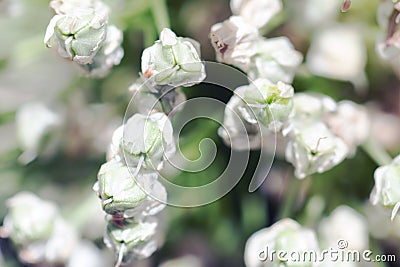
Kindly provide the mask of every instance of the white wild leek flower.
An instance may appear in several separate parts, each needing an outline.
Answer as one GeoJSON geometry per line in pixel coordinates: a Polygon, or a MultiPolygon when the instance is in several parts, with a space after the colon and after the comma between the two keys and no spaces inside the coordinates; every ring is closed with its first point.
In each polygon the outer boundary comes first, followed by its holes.
{"type": "Polygon", "coordinates": [[[367,83],[366,75],[364,70],[367,62],[367,54],[365,45],[359,30],[350,27],[346,25],[334,25],[317,32],[313,38],[307,56],[306,64],[313,74],[329,78],[347,81],[350,81],[358,87],[365,86],[367,83]]]}
{"type": "Polygon", "coordinates": [[[369,136],[371,124],[369,116],[366,108],[353,102],[349,101],[342,101],[338,103],[336,111],[327,114],[324,120],[330,129],[335,135],[339,137],[345,142],[349,149],[349,156],[353,156],[358,146],[365,142],[369,136]]]}
{"type": "Polygon", "coordinates": [[[261,28],[267,24],[275,15],[281,11],[282,7],[282,0],[266,0],[262,1],[256,0],[231,0],[230,5],[233,14],[242,17],[247,22],[251,25],[257,28],[261,28]]]}
{"type": "Polygon", "coordinates": [[[264,78],[269,80],[275,84],[279,81],[287,83],[292,83],[296,71],[303,59],[302,54],[294,49],[293,45],[287,37],[281,37],[266,39],[261,37],[254,41],[254,48],[247,54],[253,54],[249,69],[248,74],[251,79],[264,78]]]}
{"type": "Polygon", "coordinates": [[[108,223],[107,229],[107,233],[105,237],[105,242],[108,247],[113,248],[117,256],[117,265],[123,262],[128,262],[131,258],[140,259],[147,258],[157,250],[157,242],[155,238],[158,223],[156,222],[154,218],[149,218],[146,220],[137,222],[133,221],[126,224],[122,228],[116,226],[111,222],[108,223]]]}
{"type": "Polygon", "coordinates": [[[388,165],[382,166],[376,169],[374,175],[375,182],[375,186],[372,192],[370,197],[370,201],[375,205],[379,204],[384,207],[392,209],[391,219],[393,220],[397,214],[400,207],[400,156],[398,156],[388,165]]]}
{"type": "Polygon", "coordinates": [[[143,50],[141,67],[144,78],[148,79],[153,78],[154,83],[158,85],[185,86],[186,87],[199,83],[205,79],[205,68],[200,58],[199,44],[194,40],[187,38],[177,37],[175,33],[166,28],[160,33],[160,40],[156,41],[154,45],[143,50]]]}
{"type": "Polygon", "coordinates": [[[333,112],[337,110],[337,105],[335,101],[331,98],[325,95],[316,93],[296,93],[293,98],[295,115],[293,120],[301,121],[306,120],[310,121],[311,120],[316,120],[321,121],[327,113],[333,112]]]}
{"type": "Polygon", "coordinates": [[[59,114],[45,106],[43,103],[28,103],[19,108],[16,114],[16,121],[17,135],[19,143],[24,152],[20,159],[24,163],[28,163],[39,155],[40,152],[47,149],[47,145],[52,145],[48,142],[46,142],[46,138],[62,125],[62,118],[59,114]]]}
{"type": "Polygon", "coordinates": [[[291,252],[297,252],[301,255],[302,252],[309,251],[319,252],[317,239],[315,233],[311,230],[303,227],[296,222],[290,219],[284,219],[267,228],[258,231],[251,236],[246,243],[244,257],[245,263],[247,267],[278,267],[283,265],[290,267],[308,267],[315,266],[313,262],[302,261],[300,262],[296,262],[289,256],[291,252]],[[279,259],[279,258],[276,252],[275,255],[271,255],[272,250],[277,251],[281,250],[287,252],[287,256],[286,259],[279,259]]]}
{"type": "Polygon", "coordinates": [[[165,203],[166,199],[166,194],[165,189],[157,180],[157,173],[148,172],[150,173],[139,172],[134,178],[128,167],[117,161],[111,161],[103,164],[98,174],[98,183],[93,187],[102,201],[103,210],[107,213],[112,215],[112,214],[128,212],[129,217],[143,213],[145,214],[143,215],[154,214],[162,210],[166,206],[151,197],[154,196],[158,198],[165,203]]]}
{"type": "Polygon", "coordinates": [[[224,22],[213,25],[211,29],[210,36],[211,42],[215,50],[217,61],[235,66],[246,72],[249,70],[251,57],[255,54],[254,43],[259,37],[258,30],[251,25],[247,24],[244,19],[238,16],[233,16],[224,22]]]}
{"type": "Polygon", "coordinates": [[[123,36],[122,31],[115,26],[111,25],[107,27],[107,33],[106,38],[100,50],[96,54],[93,58],[93,62],[90,64],[79,64],[90,76],[97,77],[105,77],[110,71],[114,65],[119,65],[124,55],[124,51],[121,45],[123,40],[123,36]]]}
{"type": "Polygon", "coordinates": [[[140,164],[141,159],[144,164],[143,166],[149,169],[158,169],[162,167],[162,162],[175,152],[175,143],[174,141],[172,125],[168,117],[163,113],[155,113],[148,115],[136,114],[129,118],[124,126],[122,139],[120,145],[126,161],[129,166],[140,164]]]}
{"type": "Polygon", "coordinates": [[[44,40],[44,42],[48,47],[57,46],[59,55],[63,57],[74,61],[80,64],[93,64],[93,59],[102,46],[106,38],[108,16],[100,15],[96,13],[93,9],[88,9],[86,10],[80,10],[74,13],[65,15],[55,15],[51,20],[47,28],[44,40]]]}
{"type": "Polygon", "coordinates": [[[286,160],[291,163],[292,163],[295,168],[295,173],[296,177],[302,179],[314,173],[322,173],[341,163],[346,157],[348,153],[348,149],[345,143],[339,138],[335,136],[323,122],[317,121],[300,121],[296,122],[292,122],[292,128],[289,134],[289,141],[286,148],[286,160]]]}
{"type": "Polygon", "coordinates": [[[55,13],[59,15],[63,15],[72,14],[76,12],[79,12],[80,10],[91,9],[95,10],[97,14],[102,14],[100,15],[108,16],[108,15],[110,11],[109,7],[100,0],[51,0],[49,6],[53,9],[55,13]]]}
{"type": "Polygon", "coordinates": [[[346,240],[348,247],[344,249],[347,249],[354,251],[363,251],[369,248],[369,232],[366,219],[356,211],[348,206],[339,206],[329,216],[321,220],[319,227],[319,235],[323,248],[336,247],[339,240],[346,240]]]}
{"type": "Polygon", "coordinates": [[[285,122],[288,120],[293,108],[293,102],[292,100],[294,93],[293,87],[282,82],[275,84],[266,79],[257,79],[250,85],[241,87],[238,91],[246,104],[239,108],[241,114],[249,123],[253,123],[254,117],[251,113],[253,112],[258,122],[273,131],[279,131],[285,122]]]}
{"type": "Polygon", "coordinates": [[[61,218],[55,204],[43,200],[31,193],[27,192],[21,192],[11,198],[7,201],[8,213],[4,220],[3,230],[18,248],[20,258],[23,262],[31,264],[48,264],[52,265],[65,263],[70,256],[78,240],[77,234],[74,229],[61,218]]]}

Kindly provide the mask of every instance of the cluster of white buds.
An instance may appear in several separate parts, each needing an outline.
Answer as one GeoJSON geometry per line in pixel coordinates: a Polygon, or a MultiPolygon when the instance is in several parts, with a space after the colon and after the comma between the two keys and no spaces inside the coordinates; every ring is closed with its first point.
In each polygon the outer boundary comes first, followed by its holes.
{"type": "Polygon", "coordinates": [[[290,41],[285,37],[271,38],[267,39],[261,36],[259,29],[267,24],[282,8],[282,4],[281,0],[268,0],[264,1],[248,0],[231,0],[231,7],[234,15],[224,22],[216,24],[211,28],[210,38],[217,55],[217,60],[237,67],[248,73],[251,79],[264,78],[274,82],[283,81],[281,82],[291,83],[295,72],[302,61],[302,55],[294,49],[290,41]]]}
{"type": "Polygon", "coordinates": [[[188,38],[177,37],[170,29],[164,29],[160,35],[160,40],[156,41],[154,45],[144,50],[142,57],[142,72],[141,77],[130,89],[134,94],[131,104],[134,109],[134,114],[121,126],[115,130],[107,155],[107,163],[103,164],[98,174],[98,180],[94,187],[101,201],[103,210],[108,214],[108,223],[105,243],[115,251],[117,256],[116,267],[132,258],[139,259],[147,258],[152,255],[158,247],[157,236],[158,219],[154,216],[164,209],[167,202],[167,191],[158,179],[165,162],[175,153],[176,148],[171,121],[168,116],[174,108],[185,99],[182,93],[177,86],[183,86],[187,87],[201,82],[205,77],[205,67],[200,58],[200,47],[197,42],[188,38]]]}
{"type": "Polygon", "coordinates": [[[82,1],[72,0],[51,0],[50,7],[54,10],[55,15],[51,20],[47,28],[44,41],[47,47],[55,47],[60,56],[75,62],[91,76],[98,77],[102,77],[106,76],[113,66],[119,64],[124,54],[121,44],[123,39],[121,30],[114,26],[108,24],[109,7],[100,0],[86,0],[82,1]]]}
{"type": "Polygon", "coordinates": [[[52,203],[41,199],[32,193],[26,192],[21,192],[7,200],[8,213],[5,217],[1,235],[10,238],[18,250],[18,255],[21,261],[30,264],[37,266],[42,265],[55,266],[58,264],[66,264],[79,240],[78,236],[74,228],[67,223],[60,215],[56,206],[52,203]]]}

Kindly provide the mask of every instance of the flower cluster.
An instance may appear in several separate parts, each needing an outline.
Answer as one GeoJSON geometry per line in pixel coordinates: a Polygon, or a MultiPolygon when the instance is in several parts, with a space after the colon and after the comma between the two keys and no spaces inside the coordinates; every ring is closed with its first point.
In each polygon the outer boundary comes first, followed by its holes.
{"type": "MultiPolygon", "coordinates": [[[[258,20],[259,24],[249,19],[245,10],[263,10],[265,3],[256,5],[255,1],[232,1],[232,6],[240,6],[242,9],[235,9],[234,13],[240,16],[233,16],[228,20],[212,27],[210,37],[216,51],[218,60],[240,68],[247,73],[252,81],[250,85],[237,88],[234,93],[225,110],[224,125],[218,132],[225,142],[235,149],[255,149],[262,148],[263,139],[267,131],[274,133],[281,132],[288,140],[286,150],[286,160],[294,165],[297,178],[304,178],[314,173],[322,173],[337,165],[348,156],[353,155],[356,147],[365,141],[368,136],[369,124],[368,116],[364,108],[352,102],[348,101],[337,103],[327,96],[304,93],[295,94],[292,86],[288,84],[292,82],[296,70],[302,59],[302,55],[296,51],[286,37],[267,39],[261,38],[257,27],[267,22],[258,20]],[[243,10],[243,15],[237,10],[243,10]]],[[[276,8],[274,13],[279,12],[281,4],[271,0],[267,2],[276,8]]],[[[251,18],[257,19],[257,14],[251,18]]]]}
{"type": "Polygon", "coordinates": [[[55,47],[59,55],[64,58],[74,61],[87,73],[92,76],[98,77],[102,77],[106,76],[113,66],[119,64],[124,54],[121,44],[123,39],[122,32],[116,26],[108,24],[109,7],[100,0],[86,0],[82,1],[70,0],[51,0],[50,7],[54,10],[55,15],[51,20],[47,28],[44,41],[47,47],[55,47]]]}
{"type": "Polygon", "coordinates": [[[164,29],[160,35],[160,40],[156,41],[154,45],[144,50],[142,57],[142,70],[141,79],[130,88],[134,93],[132,101],[135,113],[121,126],[115,130],[107,155],[108,162],[102,165],[98,174],[98,180],[94,187],[101,201],[103,210],[108,214],[108,223],[105,241],[108,246],[113,248],[118,256],[116,266],[132,258],[140,259],[148,257],[158,248],[157,233],[158,219],[154,216],[164,209],[167,199],[167,193],[164,187],[159,181],[159,171],[163,169],[165,163],[175,152],[175,144],[172,125],[168,114],[181,102],[182,94],[176,86],[189,86],[201,82],[205,77],[205,68],[200,59],[199,44],[193,40],[176,36],[170,29],[164,29]]]}
{"type": "Polygon", "coordinates": [[[2,231],[5,236],[9,237],[18,249],[20,259],[24,262],[30,264],[48,264],[54,266],[62,263],[66,263],[71,256],[75,247],[79,241],[78,236],[74,228],[67,223],[61,216],[56,206],[52,203],[41,199],[32,193],[26,192],[21,192],[7,200],[8,213],[4,220],[4,223],[2,231]]]}

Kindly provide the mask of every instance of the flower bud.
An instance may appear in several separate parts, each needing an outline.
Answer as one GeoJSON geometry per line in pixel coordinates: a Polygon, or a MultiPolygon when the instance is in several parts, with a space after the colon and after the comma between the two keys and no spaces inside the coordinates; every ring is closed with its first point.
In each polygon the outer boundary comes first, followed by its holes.
{"type": "Polygon", "coordinates": [[[144,157],[144,166],[149,169],[156,169],[161,168],[163,160],[169,157],[175,152],[175,141],[174,143],[172,124],[166,115],[162,113],[154,113],[149,115],[135,114],[128,120],[124,126],[123,137],[121,144],[128,165],[131,166],[138,163],[141,157],[144,157]]]}
{"type": "Polygon", "coordinates": [[[87,10],[81,10],[72,14],[64,15],[55,15],[50,22],[47,28],[44,40],[45,44],[50,48],[55,43],[58,47],[58,53],[63,57],[74,61],[80,64],[92,64],[96,54],[100,49],[106,38],[106,26],[108,18],[107,16],[96,14],[94,10],[89,9],[87,10]]]}
{"type": "Polygon", "coordinates": [[[248,72],[250,79],[264,78],[269,80],[274,83],[281,81],[287,83],[292,83],[296,71],[303,59],[302,54],[294,49],[289,39],[285,37],[280,37],[268,39],[262,38],[261,37],[255,42],[254,55],[251,59],[250,67],[248,72]]]}
{"type": "Polygon", "coordinates": [[[292,163],[295,168],[295,175],[301,179],[314,173],[321,173],[326,171],[339,164],[348,155],[348,148],[344,142],[333,134],[324,123],[317,121],[299,121],[292,123],[292,127],[289,138],[290,138],[286,148],[286,160],[291,163],[292,163]]]}
{"type": "Polygon", "coordinates": [[[291,253],[296,253],[302,256],[301,252],[312,251],[318,252],[318,244],[315,233],[311,230],[302,227],[296,222],[290,219],[284,219],[267,228],[258,231],[249,238],[246,244],[244,258],[247,267],[255,267],[264,266],[277,267],[283,265],[290,267],[294,266],[303,267],[314,266],[313,262],[301,261],[295,261],[290,256],[291,253]],[[286,259],[280,258],[278,251],[286,252],[286,259]],[[276,250],[276,253],[271,252],[276,250]]]}
{"type": "Polygon", "coordinates": [[[109,7],[100,0],[51,0],[50,4],[49,4],[52,9],[54,10],[56,14],[61,15],[65,15],[72,14],[80,11],[78,10],[93,9],[97,12],[96,13],[101,15],[108,16],[109,12],[109,7]]]}
{"type": "Polygon", "coordinates": [[[211,27],[210,38],[216,54],[218,62],[221,62],[232,65],[241,69],[246,72],[250,69],[250,58],[255,54],[254,43],[259,37],[259,34],[256,28],[248,24],[241,17],[233,16],[228,19],[211,27]]]}
{"type": "Polygon", "coordinates": [[[197,42],[188,38],[177,37],[175,33],[166,28],[160,33],[160,40],[156,41],[154,45],[144,50],[142,56],[142,63],[141,67],[144,78],[154,78],[154,82],[159,85],[185,86],[186,87],[199,83],[205,78],[205,69],[200,57],[200,51],[196,49],[200,47],[197,42]]]}
{"type": "Polygon", "coordinates": [[[382,166],[376,169],[374,175],[375,182],[375,186],[372,192],[370,197],[370,201],[375,205],[379,204],[380,205],[387,208],[393,209],[392,212],[391,219],[394,219],[400,207],[400,156],[398,156],[388,165],[382,166]]]}
{"type": "Polygon", "coordinates": [[[257,28],[261,28],[267,24],[271,19],[275,15],[280,12],[282,8],[282,4],[281,0],[266,0],[262,1],[256,0],[231,0],[230,4],[233,14],[239,16],[243,18],[251,25],[257,28]]]}
{"type": "Polygon", "coordinates": [[[124,55],[124,51],[121,45],[123,39],[123,35],[121,31],[115,26],[112,25],[107,27],[107,35],[105,40],[101,48],[93,58],[93,63],[89,64],[79,64],[90,76],[97,77],[105,77],[109,73],[113,66],[119,64],[124,55]]]}
{"type": "MultiPolygon", "coordinates": [[[[98,194],[102,201],[103,210],[107,213],[112,214],[123,212],[126,210],[136,208],[140,203],[146,199],[147,195],[137,183],[135,179],[139,179],[139,177],[133,177],[128,168],[119,162],[111,161],[110,162],[103,164],[98,175],[98,194]]],[[[154,181],[158,174],[141,174],[140,180],[149,180],[154,181]]]]}
{"type": "Polygon", "coordinates": [[[113,248],[117,255],[122,255],[124,262],[128,261],[131,257],[138,259],[142,259],[148,257],[155,252],[157,248],[157,242],[153,239],[156,233],[157,223],[154,219],[151,218],[145,221],[135,222],[131,222],[125,225],[121,228],[116,226],[111,222],[108,223],[107,230],[107,234],[105,237],[105,242],[108,246],[113,248]]]}
{"type": "Polygon", "coordinates": [[[333,112],[337,110],[337,105],[335,101],[331,98],[322,94],[314,93],[296,93],[293,98],[295,115],[295,120],[299,121],[308,120],[308,121],[313,120],[322,120],[327,113],[333,112]]]}

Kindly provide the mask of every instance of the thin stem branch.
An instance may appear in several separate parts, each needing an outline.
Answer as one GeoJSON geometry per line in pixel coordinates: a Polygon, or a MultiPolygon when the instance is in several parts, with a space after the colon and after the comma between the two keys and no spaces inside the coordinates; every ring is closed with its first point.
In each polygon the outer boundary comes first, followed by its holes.
{"type": "Polygon", "coordinates": [[[370,138],[362,145],[362,147],[367,154],[379,165],[381,166],[390,164],[392,161],[392,157],[375,141],[370,138]]]}
{"type": "Polygon", "coordinates": [[[170,23],[167,5],[165,0],[150,0],[152,3],[151,9],[152,11],[156,26],[157,26],[158,32],[160,32],[165,28],[170,28],[170,23]]]}
{"type": "Polygon", "coordinates": [[[125,248],[125,244],[123,243],[122,243],[119,250],[117,262],[116,261],[115,267],[120,267],[122,263],[123,259],[124,252],[125,248]]]}
{"type": "Polygon", "coordinates": [[[295,205],[298,195],[299,190],[300,192],[300,186],[302,182],[302,180],[295,178],[290,182],[288,191],[286,195],[286,198],[281,209],[279,217],[281,219],[288,217],[292,214],[294,205],[295,205]]]}

